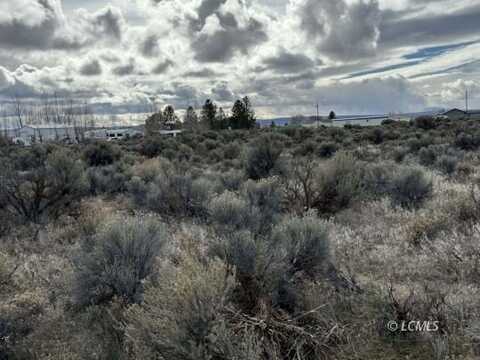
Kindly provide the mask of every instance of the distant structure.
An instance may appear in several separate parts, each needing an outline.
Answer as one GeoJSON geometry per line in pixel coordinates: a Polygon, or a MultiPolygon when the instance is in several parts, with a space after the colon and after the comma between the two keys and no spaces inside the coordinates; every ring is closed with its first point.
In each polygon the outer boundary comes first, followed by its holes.
{"type": "Polygon", "coordinates": [[[143,132],[139,128],[129,127],[123,128],[125,127],[114,127],[110,128],[107,128],[91,130],[85,132],[85,138],[90,139],[107,140],[111,141],[116,140],[121,140],[130,138],[135,137],[143,137],[143,132]]]}
{"type": "Polygon", "coordinates": [[[451,120],[480,120],[480,110],[462,110],[457,108],[453,108],[453,109],[447,111],[442,114],[442,115],[447,117],[451,120]]]}
{"type": "Polygon", "coordinates": [[[81,128],[73,126],[61,125],[26,125],[21,127],[1,130],[2,135],[19,145],[30,146],[35,143],[57,142],[70,143],[77,143],[85,139],[118,140],[136,136],[143,136],[143,131],[142,127],[131,127],[85,128],[81,128]]]}
{"type": "Polygon", "coordinates": [[[83,135],[83,131],[79,127],[69,126],[35,125],[26,125],[21,127],[2,130],[3,135],[15,143],[28,146],[36,142],[40,143],[56,141],[65,142],[78,142],[83,135]]]}

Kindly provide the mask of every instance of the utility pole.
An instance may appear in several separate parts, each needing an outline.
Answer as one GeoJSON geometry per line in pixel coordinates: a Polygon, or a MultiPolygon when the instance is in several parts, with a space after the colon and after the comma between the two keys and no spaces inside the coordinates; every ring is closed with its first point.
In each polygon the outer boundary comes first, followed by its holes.
{"type": "Polygon", "coordinates": [[[466,110],[467,114],[469,109],[467,108],[469,107],[468,104],[468,87],[465,92],[465,100],[466,110]]]}
{"type": "Polygon", "coordinates": [[[316,119],[317,129],[319,126],[319,105],[317,101],[316,108],[316,119]]]}

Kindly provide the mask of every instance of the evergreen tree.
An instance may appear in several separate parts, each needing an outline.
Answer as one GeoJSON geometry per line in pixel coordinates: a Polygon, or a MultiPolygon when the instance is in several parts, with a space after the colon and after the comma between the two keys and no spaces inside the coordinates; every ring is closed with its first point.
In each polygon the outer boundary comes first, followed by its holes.
{"type": "Polygon", "coordinates": [[[178,118],[175,112],[175,110],[173,106],[172,105],[168,105],[164,108],[163,113],[163,119],[165,124],[175,124],[178,120],[178,118]]]}
{"type": "Polygon", "coordinates": [[[199,123],[198,122],[198,116],[196,112],[192,106],[189,106],[185,114],[184,119],[183,125],[185,129],[194,130],[198,127],[199,123]]]}
{"type": "Polygon", "coordinates": [[[329,115],[329,119],[332,120],[336,119],[336,115],[334,111],[331,111],[329,115]]]}
{"type": "Polygon", "coordinates": [[[215,130],[226,129],[229,127],[229,122],[227,117],[223,109],[223,108],[220,107],[218,110],[216,117],[215,125],[214,128],[215,130]]]}
{"type": "Polygon", "coordinates": [[[204,127],[210,129],[214,129],[215,127],[216,118],[217,114],[217,107],[215,103],[209,99],[207,99],[201,110],[201,122],[204,127]]]}
{"type": "Polygon", "coordinates": [[[234,129],[250,129],[255,127],[256,121],[255,113],[251,105],[250,101],[248,97],[245,97],[241,100],[237,100],[234,104],[232,110],[232,115],[230,121],[230,126],[234,129]]]}
{"type": "Polygon", "coordinates": [[[153,135],[161,130],[164,122],[164,120],[162,112],[158,112],[158,113],[153,114],[148,118],[147,119],[145,125],[145,132],[147,136],[149,136],[153,135]]]}

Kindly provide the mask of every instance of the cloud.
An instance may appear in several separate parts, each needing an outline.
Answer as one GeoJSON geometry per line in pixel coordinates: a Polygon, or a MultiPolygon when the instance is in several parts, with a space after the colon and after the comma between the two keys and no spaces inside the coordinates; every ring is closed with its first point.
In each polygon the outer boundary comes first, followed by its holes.
{"type": "Polygon", "coordinates": [[[153,68],[152,72],[155,74],[161,74],[165,73],[168,69],[174,65],[174,63],[170,60],[166,60],[159,63],[153,68]]]}
{"type": "Polygon", "coordinates": [[[381,45],[385,47],[414,46],[441,44],[459,39],[464,42],[469,39],[477,39],[480,35],[479,18],[480,20],[480,4],[462,8],[453,12],[445,11],[441,13],[429,13],[418,16],[411,16],[407,18],[403,16],[393,16],[382,23],[380,41],[381,45]]]}
{"type": "Polygon", "coordinates": [[[100,62],[96,59],[94,59],[83,64],[80,69],[80,74],[86,76],[91,76],[100,75],[102,72],[102,68],[100,62]]]}
{"type": "Polygon", "coordinates": [[[119,76],[125,76],[134,74],[135,70],[135,63],[134,59],[131,58],[128,64],[120,65],[116,67],[112,70],[113,74],[119,76]]]}
{"type": "Polygon", "coordinates": [[[2,0],[0,4],[0,45],[26,49],[43,48],[51,46],[57,29],[61,24],[63,16],[61,5],[58,0],[2,0]]]}
{"type": "Polygon", "coordinates": [[[276,72],[287,73],[296,73],[305,71],[310,69],[315,66],[315,62],[307,56],[303,54],[292,53],[285,50],[286,49],[282,49],[274,56],[267,57],[263,61],[264,67],[261,67],[260,70],[271,70],[276,72]]]}
{"type": "Polygon", "coordinates": [[[158,37],[155,35],[150,35],[146,37],[146,38],[140,45],[140,51],[143,56],[149,57],[153,57],[158,55],[160,50],[159,47],[158,41],[159,41],[158,37]]]}
{"type": "Polygon", "coordinates": [[[1,0],[0,5],[0,46],[9,46],[17,49],[34,50],[73,50],[92,45],[99,41],[107,39],[120,41],[124,30],[125,21],[121,12],[117,7],[108,6],[92,14],[84,9],[77,10],[71,18],[65,16],[60,0],[1,0]]]}
{"type": "Polygon", "coordinates": [[[214,77],[218,75],[216,72],[209,68],[203,68],[199,70],[189,71],[185,73],[184,74],[185,77],[202,78],[205,78],[214,77]]]}
{"type": "Polygon", "coordinates": [[[376,52],[378,39],[380,35],[381,12],[378,1],[374,0],[365,1],[361,0],[348,4],[345,0],[305,0],[298,6],[297,11],[300,17],[300,23],[310,40],[314,41],[318,49],[324,54],[333,59],[345,61],[354,61],[359,58],[373,56],[376,52]]]}
{"type": "Polygon", "coordinates": [[[191,47],[195,54],[195,59],[200,62],[222,62],[229,61],[236,53],[247,54],[251,48],[267,40],[268,36],[263,24],[257,19],[249,15],[244,3],[239,0],[203,0],[197,10],[196,18],[190,18],[190,29],[192,38],[191,47]],[[232,11],[236,11],[235,15],[232,11]]]}

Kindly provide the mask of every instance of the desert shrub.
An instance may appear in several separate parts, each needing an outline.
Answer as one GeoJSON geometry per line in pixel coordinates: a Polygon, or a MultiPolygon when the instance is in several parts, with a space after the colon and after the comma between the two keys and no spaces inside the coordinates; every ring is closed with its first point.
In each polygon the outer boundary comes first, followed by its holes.
{"type": "Polygon", "coordinates": [[[264,178],[269,176],[275,167],[282,152],[282,149],[278,143],[279,142],[274,141],[272,137],[267,135],[262,135],[255,143],[248,153],[246,161],[246,172],[248,177],[254,180],[264,178]]]}
{"type": "Polygon", "coordinates": [[[45,312],[45,300],[37,293],[31,291],[9,297],[8,301],[0,302],[0,359],[4,360],[24,358],[28,358],[28,350],[23,345],[25,338],[33,332],[37,323],[45,312]]]}
{"type": "Polygon", "coordinates": [[[396,168],[390,164],[368,164],[363,170],[362,178],[362,182],[365,195],[370,195],[375,198],[384,196],[389,194],[390,189],[392,185],[392,182],[396,168]]]}
{"type": "Polygon", "coordinates": [[[146,198],[147,207],[161,214],[173,216],[183,216],[202,217],[206,216],[207,206],[209,200],[213,192],[213,184],[207,180],[202,178],[194,180],[190,174],[166,173],[158,176],[154,181],[148,184],[146,198]]]}
{"type": "Polygon", "coordinates": [[[110,165],[119,160],[121,156],[121,149],[117,145],[107,142],[104,141],[100,142],[96,142],[89,145],[87,147],[83,152],[83,158],[88,166],[101,166],[110,165]]]}
{"type": "Polygon", "coordinates": [[[304,217],[294,217],[285,220],[273,230],[272,239],[273,245],[284,249],[285,259],[288,266],[287,273],[292,275],[298,272],[303,272],[311,276],[314,276],[323,271],[329,258],[329,241],[327,228],[326,224],[310,214],[304,217]]]}
{"type": "Polygon", "coordinates": [[[127,331],[130,347],[133,353],[133,358],[154,359],[226,359],[253,360],[260,359],[261,351],[253,335],[248,332],[236,332],[226,316],[230,301],[234,280],[223,263],[217,260],[204,263],[191,258],[181,260],[181,266],[164,277],[157,286],[151,285],[147,288],[143,304],[130,307],[127,315],[128,323],[127,331]]]}
{"type": "Polygon", "coordinates": [[[424,240],[431,240],[441,232],[447,230],[449,226],[448,222],[448,218],[443,214],[432,214],[424,215],[425,214],[417,216],[407,227],[406,232],[407,242],[414,246],[421,246],[424,240]]]}
{"type": "Polygon", "coordinates": [[[286,204],[285,206],[294,213],[300,214],[307,210],[311,209],[315,202],[318,196],[318,180],[320,164],[308,158],[291,158],[285,161],[284,171],[282,171],[280,178],[280,184],[283,195],[283,200],[286,204]]]}
{"type": "Polygon", "coordinates": [[[221,181],[225,189],[230,191],[234,191],[239,190],[245,179],[245,175],[243,171],[237,170],[229,170],[229,171],[222,173],[220,176],[221,181]]]}
{"type": "Polygon", "coordinates": [[[424,166],[430,166],[434,165],[437,159],[437,153],[436,149],[431,146],[420,149],[420,150],[418,154],[419,158],[420,164],[424,166]]]}
{"type": "Polygon", "coordinates": [[[344,153],[340,153],[328,162],[321,170],[317,179],[318,185],[318,193],[312,203],[312,207],[317,209],[321,214],[333,214],[348,207],[361,191],[361,180],[360,169],[355,160],[351,155],[344,153]]]}
{"type": "Polygon", "coordinates": [[[252,229],[255,233],[259,226],[259,209],[251,206],[246,199],[241,198],[228,190],[211,201],[208,208],[211,221],[221,230],[231,231],[231,229],[252,229]]]}
{"type": "Polygon", "coordinates": [[[89,168],[87,171],[90,187],[90,192],[93,194],[112,194],[124,192],[127,190],[127,184],[131,177],[130,168],[125,162],[118,162],[112,165],[89,168]]]}
{"type": "Polygon", "coordinates": [[[177,174],[166,174],[166,177],[159,176],[152,182],[148,185],[146,199],[147,207],[161,214],[176,216],[187,216],[204,217],[206,214],[206,207],[213,191],[210,181],[203,179],[194,179],[188,174],[177,174]]]}
{"type": "Polygon", "coordinates": [[[161,136],[160,134],[155,136],[147,136],[141,145],[140,152],[141,154],[151,158],[158,156],[162,156],[169,159],[173,159],[177,155],[179,143],[175,138],[161,136]]]}
{"type": "Polygon", "coordinates": [[[422,129],[426,130],[430,130],[436,128],[438,123],[436,119],[434,117],[430,116],[420,116],[416,118],[415,117],[414,123],[416,127],[422,129]]]}
{"type": "Polygon", "coordinates": [[[163,225],[152,219],[127,219],[112,221],[99,230],[94,238],[84,243],[78,256],[74,259],[75,271],[72,295],[74,303],[80,307],[87,307],[93,305],[105,304],[117,297],[128,303],[136,303],[141,301],[143,292],[142,281],[152,273],[156,257],[167,240],[166,232],[163,225]]]}
{"type": "Polygon", "coordinates": [[[392,152],[392,157],[395,162],[400,163],[403,161],[408,153],[408,149],[404,148],[406,147],[398,146],[392,152]]]}
{"type": "Polygon", "coordinates": [[[408,140],[408,145],[411,152],[417,152],[421,149],[425,147],[427,147],[433,144],[434,143],[434,139],[432,137],[428,136],[421,136],[421,137],[413,139],[408,140]]]}
{"type": "Polygon", "coordinates": [[[22,221],[37,223],[42,223],[49,217],[56,217],[77,201],[86,193],[87,185],[83,163],[75,158],[73,154],[67,151],[55,149],[49,154],[46,148],[34,148],[35,156],[31,153],[25,154],[27,158],[13,159],[6,160],[0,173],[0,206],[11,215],[18,218],[22,221]]]}
{"type": "Polygon", "coordinates": [[[421,169],[413,168],[405,168],[398,171],[398,172],[393,180],[390,193],[393,203],[407,208],[416,208],[422,205],[422,203],[432,195],[433,189],[432,183],[425,175],[421,169]]]}
{"type": "Polygon", "coordinates": [[[369,140],[375,144],[379,144],[383,143],[384,139],[385,139],[385,135],[384,131],[380,128],[376,128],[372,130],[367,134],[368,141],[369,140]]]}
{"type": "Polygon", "coordinates": [[[248,204],[251,209],[252,213],[258,213],[258,221],[260,227],[258,231],[262,233],[267,232],[278,220],[279,215],[281,211],[281,196],[278,190],[278,185],[276,181],[268,179],[265,179],[258,182],[251,180],[247,181],[243,186],[241,192],[243,198],[247,200],[248,204]]]}
{"type": "Polygon", "coordinates": [[[480,146],[480,137],[476,134],[471,134],[461,133],[456,136],[454,143],[455,146],[463,150],[470,151],[477,150],[480,146]]]}
{"type": "Polygon", "coordinates": [[[436,165],[444,174],[449,175],[451,175],[456,172],[458,160],[455,157],[447,155],[442,155],[437,161],[436,165]]]}
{"type": "Polygon", "coordinates": [[[318,156],[322,158],[329,158],[333,156],[337,151],[338,148],[336,144],[331,142],[324,142],[319,145],[318,150],[318,156]]]}
{"type": "Polygon", "coordinates": [[[317,146],[315,142],[311,140],[308,140],[304,142],[294,151],[294,155],[299,156],[305,156],[313,154],[315,151],[317,146]]]}
{"type": "Polygon", "coordinates": [[[241,152],[241,148],[239,144],[235,142],[236,143],[231,143],[224,146],[223,153],[224,158],[227,159],[235,159],[239,157],[241,152]]]}
{"type": "Polygon", "coordinates": [[[127,185],[129,193],[131,194],[133,199],[138,206],[145,206],[154,211],[167,216],[205,217],[207,213],[207,205],[215,190],[216,185],[205,178],[194,178],[191,173],[187,172],[179,165],[175,166],[166,159],[152,161],[145,165],[134,169],[134,173],[138,176],[133,176],[127,185]]]}

